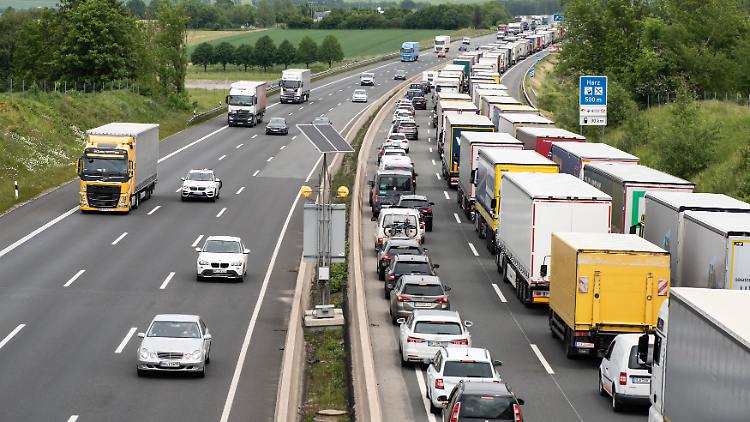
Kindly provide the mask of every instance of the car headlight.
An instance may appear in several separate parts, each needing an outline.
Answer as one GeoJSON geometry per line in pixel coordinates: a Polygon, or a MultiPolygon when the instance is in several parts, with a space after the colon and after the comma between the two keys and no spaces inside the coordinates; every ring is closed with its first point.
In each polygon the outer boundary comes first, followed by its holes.
{"type": "Polygon", "coordinates": [[[242,262],[240,261],[235,261],[237,262],[232,262],[231,265],[234,266],[241,266],[242,264],[242,262]]]}
{"type": "Polygon", "coordinates": [[[86,193],[82,192],[80,194],[80,203],[82,206],[86,206],[88,205],[86,193]]]}
{"type": "Polygon", "coordinates": [[[196,350],[190,355],[193,360],[197,360],[201,359],[202,354],[201,350],[196,350]]]}
{"type": "Polygon", "coordinates": [[[139,354],[141,359],[143,359],[144,360],[149,358],[149,353],[148,349],[144,348],[140,348],[139,354]]]}
{"type": "Polygon", "coordinates": [[[208,265],[209,263],[208,261],[204,260],[200,259],[202,260],[198,260],[198,264],[201,265],[208,265]]]}

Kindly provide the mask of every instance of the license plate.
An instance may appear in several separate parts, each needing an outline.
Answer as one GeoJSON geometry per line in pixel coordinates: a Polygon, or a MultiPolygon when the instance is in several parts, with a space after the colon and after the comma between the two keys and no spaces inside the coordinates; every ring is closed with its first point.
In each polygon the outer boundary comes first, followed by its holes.
{"type": "Polygon", "coordinates": [[[227,272],[227,270],[225,269],[214,269],[213,272],[215,273],[222,274],[227,272]]]}
{"type": "Polygon", "coordinates": [[[173,361],[164,361],[160,362],[160,364],[161,367],[179,367],[180,363],[181,362],[173,361]]]}
{"type": "Polygon", "coordinates": [[[435,347],[441,347],[445,345],[446,344],[445,342],[437,341],[428,341],[428,346],[435,347]]]}
{"type": "Polygon", "coordinates": [[[630,378],[634,384],[649,384],[650,382],[650,378],[648,377],[642,377],[634,376],[630,378]]]}
{"type": "Polygon", "coordinates": [[[417,308],[431,308],[432,306],[432,304],[431,303],[415,302],[414,305],[417,308]]]}

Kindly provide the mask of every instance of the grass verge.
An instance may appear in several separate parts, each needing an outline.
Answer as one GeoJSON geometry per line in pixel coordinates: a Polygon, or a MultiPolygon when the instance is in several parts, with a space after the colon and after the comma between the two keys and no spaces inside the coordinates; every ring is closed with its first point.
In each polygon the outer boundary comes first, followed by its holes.
{"type": "MultiPolygon", "coordinates": [[[[303,421],[312,422],[318,410],[329,409],[346,411],[348,406],[345,395],[347,374],[344,341],[344,328],[330,328],[319,331],[309,331],[305,333],[307,365],[307,387],[306,396],[303,408],[303,421]]],[[[351,421],[349,415],[339,418],[340,422],[351,421]]]]}

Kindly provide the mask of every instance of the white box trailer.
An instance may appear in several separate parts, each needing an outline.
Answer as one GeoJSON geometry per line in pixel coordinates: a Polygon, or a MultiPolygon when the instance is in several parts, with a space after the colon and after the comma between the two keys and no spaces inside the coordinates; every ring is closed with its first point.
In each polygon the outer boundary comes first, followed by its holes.
{"type": "Polygon", "coordinates": [[[570,174],[583,179],[584,171],[585,166],[590,163],[607,163],[630,164],[639,164],[639,158],[609,145],[604,143],[553,142],[550,152],[552,160],[560,165],[560,172],[570,174]]]}
{"type": "MultiPolygon", "coordinates": [[[[750,292],[678,287],[671,289],[669,298],[662,306],[658,319],[651,376],[649,422],[687,421],[747,422],[750,414],[750,328],[746,316],[750,307],[750,292]]],[[[639,347],[639,352],[647,353],[646,347],[639,347]]]]}
{"type": "Polygon", "coordinates": [[[684,215],[682,257],[678,263],[680,267],[680,285],[686,287],[699,287],[719,289],[750,290],[750,213],[736,213],[701,211],[686,211],[684,215]]]}
{"type": "Polygon", "coordinates": [[[302,103],[308,101],[311,90],[311,71],[308,69],[286,69],[282,71],[282,76],[280,84],[280,103],[302,103]]]}
{"type": "Polygon", "coordinates": [[[452,78],[442,77],[438,76],[435,80],[435,89],[437,93],[443,92],[456,93],[460,93],[460,89],[461,83],[460,78],[452,78]]]}
{"type": "MultiPolygon", "coordinates": [[[[479,114],[483,115],[491,119],[491,114],[492,106],[496,104],[515,105],[520,105],[520,102],[513,97],[509,96],[493,95],[486,96],[480,96],[480,107],[479,114]]],[[[494,91],[498,93],[506,91],[504,91],[494,91]]]]}
{"type": "MultiPolygon", "coordinates": [[[[670,252],[670,270],[672,286],[684,286],[682,273],[683,261],[685,212],[690,211],[707,211],[719,213],[723,212],[750,213],[750,204],[746,203],[723,194],[705,193],[671,192],[654,191],[645,193],[645,212],[642,230],[645,239],[670,252]]],[[[701,248],[703,245],[690,245],[689,248],[701,248]]],[[[693,279],[692,275],[687,277],[693,279]]]]}
{"type": "Polygon", "coordinates": [[[509,282],[516,289],[517,295],[523,303],[547,303],[549,299],[549,279],[547,271],[551,252],[551,236],[553,232],[609,233],[612,198],[592,186],[573,176],[566,174],[532,173],[520,173],[508,172],[502,177],[498,225],[496,262],[503,279],[509,282]]]}
{"type": "Polygon", "coordinates": [[[510,149],[522,149],[523,145],[520,141],[508,134],[492,132],[462,132],[460,138],[460,153],[459,180],[457,190],[457,200],[466,215],[470,217],[474,211],[474,205],[476,193],[476,188],[474,184],[475,173],[477,166],[478,155],[480,150],[510,149]]]}
{"type": "Polygon", "coordinates": [[[693,192],[695,188],[694,184],[688,181],[642,165],[622,164],[610,164],[593,163],[586,165],[583,180],[613,197],[612,231],[616,233],[636,233],[641,223],[645,210],[645,194],[650,191],[672,191],[693,192]]]}
{"type": "Polygon", "coordinates": [[[554,126],[554,122],[538,114],[508,113],[498,113],[493,116],[493,121],[499,132],[509,133],[515,137],[517,137],[517,127],[537,127],[554,126]]]}

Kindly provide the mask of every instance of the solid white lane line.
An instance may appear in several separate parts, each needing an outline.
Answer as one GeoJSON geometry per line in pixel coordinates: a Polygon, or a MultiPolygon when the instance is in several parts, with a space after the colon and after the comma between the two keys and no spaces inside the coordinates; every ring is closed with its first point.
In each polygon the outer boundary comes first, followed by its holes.
{"type": "Polygon", "coordinates": [[[284,145],[280,147],[280,150],[282,150],[286,148],[286,145],[284,145]]]}
{"type": "Polygon", "coordinates": [[[195,248],[202,239],[205,236],[201,234],[202,235],[199,235],[191,245],[191,247],[195,248]]]}
{"type": "Polygon", "coordinates": [[[138,327],[131,327],[121,342],[115,350],[115,354],[121,354],[124,349],[136,331],[138,327]]]}
{"type": "Polygon", "coordinates": [[[449,200],[450,198],[450,197],[447,191],[443,191],[445,198],[449,200]]]}
{"type": "Polygon", "coordinates": [[[64,287],[68,287],[80,277],[85,271],[87,270],[83,269],[81,270],[80,270],[66,282],[63,286],[64,287]]]}
{"type": "Polygon", "coordinates": [[[225,207],[223,208],[222,208],[216,216],[216,218],[217,218],[221,217],[226,210],[227,208],[225,207]]]}
{"type": "Polygon", "coordinates": [[[478,257],[479,255],[478,251],[476,249],[472,243],[470,242],[468,242],[468,245],[472,252],[475,257],[478,257]]]}
{"type": "Polygon", "coordinates": [[[219,132],[224,130],[228,128],[228,126],[224,126],[192,142],[186,145],[159,159],[156,163],[160,163],[195,145],[214,135],[219,132]]]}
{"type": "Polygon", "coordinates": [[[15,336],[27,325],[25,324],[20,324],[12,331],[1,341],[0,342],[0,349],[1,349],[15,336]]]}
{"type": "Polygon", "coordinates": [[[147,215],[151,215],[159,209],[161,208],[161,206],[157,206],[152,209],[152,210],[147,213],[147,215]]]}
{"type": "Polygon", "coordinates": [[[78,211],[78,206],[77,206],[70,209],[64,213],[31,232],[15,242],[0,251],[0,258],[7,254],[28,241],[55,224],[56,224],[65,218],[78,211]]]}
{"type": "Polygon", "coordinates": [[[267,161],[268,162],[272,161],[274,157],[272,156],[268,158],[267,161]]]}
{"type": "Polygon", "coordinates": [[[461,221],[457,213],[453,213],[454,218],[458,224],[461,224],[461,221]]]}
{"type": "Polygon", "coordinates": [[[438,180],[442,180],[441,176],[437,171],[435,174],[438,180]]]}
{"type": "Polygon", "coordinates": [[[224,159],[226,157],[226,153],[225,155],[220,156],[218,160],[220,161],[224,159]]]}
{"type": "Polygon", "coordinates": [[[241,143],[239,144],[234,148],[238,149],[240,148],[245,144],[241,143]]]}
{"type": "Polygon", "coordinates": [[[437,165],[436,164],[435,160],[433,158],[431,161],[433,166],[437,165]]]}
{"type": "Polygon", "coordinates": [[[241,187],[236,191],[236,195],[238,195],[245,189],[244,185],[243,187],[241,187]]]}
{"type": "Polygon", "coordinates": [[[435,416],[430,412],[430,402],[427,398],[427,389],[425,381],[424,382],[425,373],[424,369],[421,368],[413,372],[416,374],[417,381],[418,387],[420,391],[420,396],[429,422],[436,422],[435,416]]]}
{"type": "MultiPolygon", "coordinates": [[[[283,240],[293,214],[301,196],[296,194],[288,213],[271,256],[270,261],[255,304],[253,310],[242,344],[225,402],[220,420],[220,422],[228,422],[236,392],[240,377],[242,373],[247,353],[258,318],[260,311],[275,264],[283,240]]],[[[319,163],[322,159],[322,154],[309,174],[311,175],[319,163]]]]}
{"type": "Polygon", "coordinates": [[[432,147],[429,147],[429,152],[432,153],[433,151],[432,147]]]}
{"type": "Polygon", "coordinates": [[[259,134],[255,134],[250,138],[252,139],[256,138],[258,135],[259,134]]]}
{"type": "Polygon", "coordinates": [[[530,346],[540,362],[548,374],[552,375],[556,373],[554,371],[551,367],[547,361],[542,354],[539,348],[534,344],[530,344],[530,346]]]}
{"type": "Polygon", "coordinates": [[[291,140],[295,140],[297,137],[297,135],[296,135],[292,137],[291,140]]]}
{"type": "Polygon", "coordinates": [[[159,288],[160,290],[164,290],[167,286],[176,273],[174,272],[170,272],[163,282],[159,288]]]}
{"type": "Polygon", "coordinates": [[[71,415],[67,421],[68,422],[77,422],[79,415],[71,415]]]}
{"type": "Polygon", "coordinates": [[[492,283],[493,288],[498,296],[501,302],[503,303],[507,303],[507,299],[505,297],[502,293],[498,285],[494,283],[492,283]]]}
{"type": "Polygon", "coordinates": [[[255,177],[259,174],[260,170],[256,170],[252,175],[254,177],[255,177]]]}
{"type": "Polygon", "coordinates": [[[117,245],[123,238],[127,236],[128,232],[125,232],[123,233],[110,244],[112,245],[117,245]]]}

